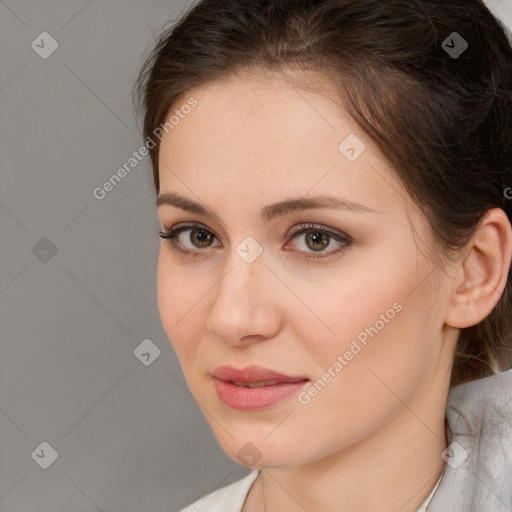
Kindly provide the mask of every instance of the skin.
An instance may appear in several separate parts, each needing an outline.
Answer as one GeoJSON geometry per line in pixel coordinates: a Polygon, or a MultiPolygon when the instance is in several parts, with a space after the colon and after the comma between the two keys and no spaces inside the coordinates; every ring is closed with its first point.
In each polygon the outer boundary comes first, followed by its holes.
{"type": "Polygon", "coordinates": [[[510,224],[502,210],[492,209],[459,259],[442,269],[425,256],[429,230],[427,220],[413,204],[382,154],[329,96],[293,87],[281,75],[262,73],[251,77],[238,75],[189,91],[199,105],[162,138],[159,157],[160,193],[174,192],[209,207],[218,217],[187,212],[165,203],[157,208],[163,231],[183,222],[198,222],[213,235],[210,245],[202,246],[190,230],[178,236],[183,247],[199,254],[196,258],[175,253],[169,240],[162,240],[158,268],[158,301],[162,322],[176,353],[190,389],[224,451],[238,462],[237,451],[250,441],[262,456],[252,467],[263,469],[245,500],[243,511],[414,511],[423,502],[441,475],[445,463],[440,454],[448,446],[443,425],[454,351],[459,329],[477,323],[491,312],[503,291],[512,252],[510,224]],[[218,396],[210,372],[224,363],[241,368],[253,363],[316,382],[365,328],[371,326],[397,301],[403,309],[306,405],[293,396],[262,411],[236,411],[225,405],[218,396]],[[297,211],[271,221],[260,218],[260,208],[291,197],[329,194],[362,204],[374,213],[327,209],[297,211]],[[331,238],[328,246],[319,254],[303,234],[290,238],[290,228],[310,223],[351,237],[352,243],[336,254],[331,252],[344,245],[331,238]],[[337,148],[348,134],[356,134],[367,147],[352,163],[337,148]],[[264,250],[255,261],[249,264],[236,253],[237,246],[250,235],[264,250]],[[328,255],[315,261],[300,258],[309,254],[328,255]]]}

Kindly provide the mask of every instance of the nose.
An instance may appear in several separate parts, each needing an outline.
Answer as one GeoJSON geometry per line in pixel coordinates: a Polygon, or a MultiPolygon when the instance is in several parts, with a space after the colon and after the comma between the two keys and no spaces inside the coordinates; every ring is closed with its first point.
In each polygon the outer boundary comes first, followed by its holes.
{"type": "Polygon", "coordinates": [[[266,265],[265,259],[261,256],[251,263],[245,261],[235,253],[227,272],[221,279],[216,288],[217,292],[214,301],[207,318],[206,325],[211,334],[225,344],[235,346],[239,346],[258,341],[262,341],[274,337],[280,328],[281,316],[278,308],[275,290],[279,281],[266,265]]]}

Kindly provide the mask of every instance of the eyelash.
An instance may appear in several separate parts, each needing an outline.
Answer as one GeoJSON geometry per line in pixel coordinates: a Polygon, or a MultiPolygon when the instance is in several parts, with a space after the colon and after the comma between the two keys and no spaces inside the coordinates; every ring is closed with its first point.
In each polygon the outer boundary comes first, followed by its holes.
{"type": "MultiPolygon", "coordinates": [[[[329,257],[345,250],[352,244],[352,240],[335,232],[311,224],[301,226],[296,230],[290,234],[290,240],[310,231],[325,234],[332,238],[336,241],[344,244],[343,246],[335,250],[330,251],[325,255],[310,253],[306,253],[309,255],[298,256],[299,258],[307,260],[316,260],[329,257]]],[[[180,247],[176,239],[180,233],[197,228],[201,229],[210,234],[214,234],[204,226],[200,224],[192,223],[193,224],[183,225],[168,231],[159,231],[159,236],[163,239],[169,240],[172,250],[181,256],[195,258],[201,256],[202,249],[191,250],[187,250],[180,247]]]]}

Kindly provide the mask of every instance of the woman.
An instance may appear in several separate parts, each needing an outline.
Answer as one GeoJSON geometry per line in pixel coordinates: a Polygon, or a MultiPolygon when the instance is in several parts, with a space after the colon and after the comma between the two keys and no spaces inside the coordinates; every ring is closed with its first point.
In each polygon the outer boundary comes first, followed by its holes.
{"type": "Polygon", "coordinates": [[[480,0],[203,0],[190,9],[177,24],[162,34],[139,77],[138,91],[144,115],[144,134],[151,155],[162,241],[158,270],[158,298],[161,318],[193,395],[226,453],[252,470],[248,476],[195,502],[182,510],[206,512],[383,511],[511,511],[512,335],[511,223],[512,149],[512,48],[504,29],[480,0]]]}

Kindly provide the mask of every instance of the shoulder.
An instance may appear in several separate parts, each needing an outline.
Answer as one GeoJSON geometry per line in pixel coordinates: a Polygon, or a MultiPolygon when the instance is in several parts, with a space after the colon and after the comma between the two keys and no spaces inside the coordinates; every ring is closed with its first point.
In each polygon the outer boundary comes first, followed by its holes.
{"type": "Polygon", "coordinates": [[[512,369],[501,373],[454,387],[450,392],[446,415],[452,434],[452,441],[443,454],[446,464],[445,473],[427,511],[431,512],[449,510],[453,512],[464,512],[468,510],[491,510],[495,511],[510,510],[512,503],[512,426],[512,369]]]}
{"type": "Polygon", "coordinates": [[[256,469],[250,472],[247,476],[235,482],[212,492],[203,497],[178,512],[240,512],[242,506],[252,484],[256,479],[260,471],[256,469]]]}

